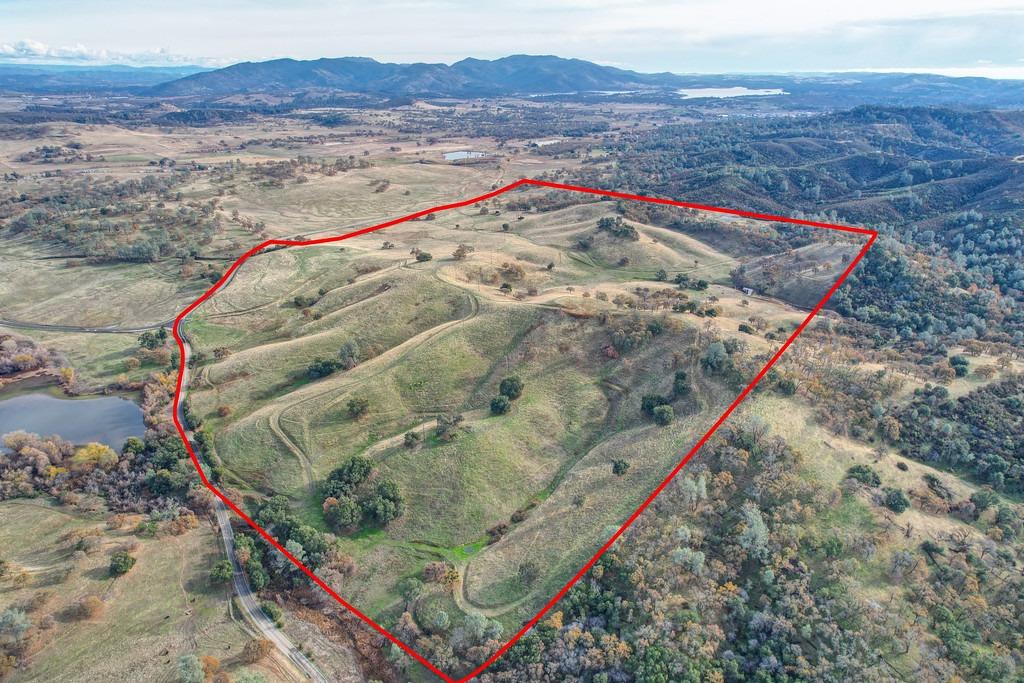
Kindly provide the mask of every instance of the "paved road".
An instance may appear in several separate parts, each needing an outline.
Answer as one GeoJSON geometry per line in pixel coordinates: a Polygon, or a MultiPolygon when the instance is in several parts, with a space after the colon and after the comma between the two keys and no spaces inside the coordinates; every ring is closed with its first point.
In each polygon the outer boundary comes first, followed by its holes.
{"type": "Polygon", "coordinates": [[[293,644],[290,640],[263,612],[234,553],[234,535],[227,507],[218,498],[215,511],[218,525],[233,569],[233,585],[240,605],[248,620],[262,632],[263,636],[272,642],[308,678],[319,683],[330,683],[328,678],[301,652],[293,644]]]}
{"type": "MultiPolygon", "coordinates": [[[[246,575],[238,563],[235,554],[234,534],[228,509],[218,497],[215,504],[215,514],[227,555],[232,565],[234,590],[238,597],[239,604],[247,620],[252,624],[287,657],[303,675],[317,683],[331,683],[312,661],[296,648],[290,640],[265,614],[259,604],[250,586],[246,575]]],[[[183,413],[183,408],[188,382],[188,363],[191,356],[191,348],[183,333],[181,333],[185,350],[183,366],[182,390],[178,408],[178,418],[182,425],[186,424],[183,413]]],[[[190,431],[186,433],[194,449],[198,449],[190,431]]]]}

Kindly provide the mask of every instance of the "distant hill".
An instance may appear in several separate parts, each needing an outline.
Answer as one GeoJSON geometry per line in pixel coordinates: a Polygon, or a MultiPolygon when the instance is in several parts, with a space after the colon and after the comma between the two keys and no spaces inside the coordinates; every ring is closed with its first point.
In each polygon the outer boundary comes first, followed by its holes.
{"type": "Polygon", "coordinates": [[[290,59],[240,63],[213,71],[194,66],[156,68],[6,65],[0,64],[0,91],[35,93],[96,92],[125,92],[145,97],[180,98],[210,102],[236,95],[260,93],[315,98],[334,93],[355,94],[371,98],[532,96],[542,98],[583,100],[606,99],[682,102],[681,90],[690,90],[686,97],[701,98],[703,89],[740,88],[785,92],[781,95],[736,98],[736,103],[770,99],[774,107],[784,110],[836,110],[864,104],[907,106],[947,106],[983,108],[1024,108],[1024,81],[945,77],[931,74],[887,73],[822,73],[774,75],[641,73],[580,60],[548,56],[514,55],[493,60],[467,58],[450,65],[439,63],[388,64],[364,57],[325,58],[305,61],[290,59]]]}
{"type": "Polygon", "coordinates": [[[163,96],[221,96],[239,93],[293,91],[317,89],[390,95],[418,95],[455,96],[556,93],[570,91],[671,87],[679,77],[669,74],[644,74],[595,64],[587,61],[546,56],[515,55],[495,60],[465,59],[452,65],[423,63],[405,64],[381,63],[369,58],[351,57],[305,61],[281,59],[264,62],[246,62],[209,72],[196,74],[154,87],[150,93],[163,96]]]}
{"type": "Polygon", "coordinates": [[[28,93],[48,93],[114,91],[146,88],[162,83],[176,80],[208,69],[198,66],[150,67],[133,67],[121,65],[86,66],[14,64],[0,64],[0,91],[10,91],[28,93]]]}
{"type": "Polygon", "coordinates": [[[595,64],[588,61],[547,56],[515,55],[493,60],[468,58],[450,65],[435,63],[394,64],[361,57],[326,58],[308,61],[289,59],[242,63],[216,70],[198,73],[152,87],[145,94],[162,97],[193,97],[211,99],[245,93],[299,93],[315,91],[332,91],[390,96],[430,96],[449,97],[526,95],[555,97],[588,94],[627,97],[674,96],[677,89],[739,87],[755,89],[781,89],[787,93],[786,103],[793,107],[829,108],[869,104],[927,105],[939,104],[982,107],[1024,107],[1024,82],[973,78],[953,78],[928,74],[880,73],[857,73],[789,75],[688,75],[668,73],[643,73],[595,64]]]}

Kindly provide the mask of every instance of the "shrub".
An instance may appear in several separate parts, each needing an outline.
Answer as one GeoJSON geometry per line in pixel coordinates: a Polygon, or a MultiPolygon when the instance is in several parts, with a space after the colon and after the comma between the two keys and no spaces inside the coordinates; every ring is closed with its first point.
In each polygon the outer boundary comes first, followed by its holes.
{"type": "Polygon", "coordinates": [[[100,443],[92,442],[78,449],[71,459],[72,469],[79,471],[87,471],[97,467],[106,470],[112,469],[118,462],[118,455],[109,447],[100,443]]]}
{"type": "Polygon", "coordinates": [[[86,619],[90,619],[98,617],[103,613],[105,606],[102,600],[98,597],[94,595],[89,595],[81,599],[75,607],[74,613],[79,618],[86,619]]]}
{"type": "Polygon", "coordinates": [[[636,241],[640,239],[638,231],[633,227],[623,222],[622,217],[604,217],[600,219],[597,224],[597,229],[601,231],[605,231],[610,233],[616,237],[636,241]]]}
{"type": "Polygon", "coordinates": [[[327,498],[324,502],[324,509],[325,517],[329,523],[336,527],[345,528],[358,526],[362,518],[362,509],[352,497],[346,496],[339,498],[327,498]]]}
{"type": "Polygon", "coordinates": [[[116,551],[111,557],[109,568],[111,574],[115,576],[126,574],[136,564],[136,559],[125,551],[116,551]]]}
{"type": "Polygon", "coordinates": [[[864,465],[855,465],[850,467],[847,473],[847,477],[858,481],[868,486],[875,487],[880,485],[881,481],[879,476],[870,466],[864,465]]]}
{"type": "Polygon", "coordinates": [[[0,643],[7,641],[17,643],[21,641],[31,626],[31,622],[23,610],[14,608],[9,608],[0,613],[0,643]]]}
{"type": "Polygon", "coordinates": [[[282,609],[275,603],[263,599],[260,603],[261,609],[269,619],[279,626],[283,623],[284,614],[282,609]]]}
{"type": "Polygon", "coordinates": [[[437,437],[441,440],[447,442],[452,440],[458,433],[459,428],[464,419],[461,414],[454,414],[452,415],[439,415],[436,419],[436,427],[435,432],[437,437]]]}
{"type": "Polygon", "coordinates": [[[243,649],[242,654],[243,659],[250,663],[256,663],[262,660],[273,651],[274,647],[272,642],[264,638],[254,638],[247,642],[243,649]]]}
{"type": "Polygon", "coordinates": [[[450,625],[450,616],[443,610],[438,610],[432,619],[431,626],[434,631],[446,631],[450,625]]]}
{"type": "Polygon", "coordinates": [[[352,456],[339,467],[333,470],[328,476],[324,486],[324,493],[325,497],[341,498],[352,494],[359,485],[368,478],[373,468],[372,461],[362,456],[352,456]]]}
{"type": "Polygon", "coordinates": [[[691,387],[689,383],[687,373],[681,370],[675,372],[673,383],[673,397],[677,398],[687,395],[691,391],[691,387]]]}
{"type": "Polygon", "coordinates": [[[216,583],[226,583],[232,580],[233,574],[233,568],[231,562],[225,559],[215,563],[211,570],[210,576],[212,581],[216,583]]]}
{"type": "Polygon", "coordinates": [[[795,394],[797,389],[797,385],[795,381],[789,378],[782,378],[776,384],[776,388],[782,395],[791,396],[795,394]]]}
{"type": "Polygon", "coordinates": [[[342,366],[346,369],[351,369],[359,363],[361,358],[360,351],[358,344],[355,340],[346,340],[341,346],[339,352],[339,359],[342,366]]]}
{"type": "Polygon", "coordinates": [[[151,331],[146,331],[141,334],[138,341],[140,347],[145,349],[152,350],[156,349],[162,346],[166,343],[168,336],[167,329],[162,327],[157,330],[151,331]]]}
{"type": "Polygon", "coordinates": [[[674,411],[671,405],[659,405],[653,409],[653,416],[654,420],[658,425],[665,426],[671,424],[674,419],[674,411]]]}
{"type": "Polygon", "coordinates": [[[536,563],[528,560],[520,564],[518,570],[518,576],[521,586],[528,587],[534,584],[539,577],[540,571],[536,563]]]}
{"type": "Polygon", "coordinates": [[[178,678],[181,683],[204,683],[206,677],[201,663],[198,657],[194,655],[182,655],[178,661],[178,678]]]}
{"type": "Polygon", "coordinates": [[[216,683],[218,679],[217,675],[220,671],[221,663],[219,659],[210,655],[206,655],[199,658],[206,676],[212,679],[216,683]]]}
{"type": "Polygon", "coordinates": [[[499,393],[511,400],[515,400],[521,396],[524,386],[523,382],[519,377],[511,376],[503,379],[500,384],[499,389],[499,393]]]}
{"type": "Polygon", "coordinates": [[[363,397],[354,397],[348,401],[347,406],[349,415],[354,418],[358,418],[366,414],[369,408],[369,400],[363,397]]]}
{"type": "Polygon", "coordinates": [[[978,511],[981,512],[998,503],[999,499],[997,495],[993,491],[985,489],[981,489],[971,494],[970,500],[975,506],[978,511]]]}
{"type": "Polygon", "coordinates": [[[653,394],[647,394],[642,397],[641,402],[641,408],[644,413],[650,417],[654,417],[654,412],[657,407],[665,405],[669,402],[667,399],[659,395],[653,394]]]}
{"type": "Polygon", "coordinates": [[[318,379],[330,375],[343,367],[342,362],[338,360],[318,358],[313,361],[308,368],[307,373],[310,379],[318,379]]]}
{"type": "Polygon", "coordinates": [[[620,476],[624,475],[628,470],[630,466],[628,462],[621,459],[617,459],[613,460],[612,467],[613,474],[620,476]]]}
{"type": "Polygon", "coordinates": [[[401,516],[404,511],[404,501],[397,483],[390,479],[383,479],[378,482],[375,494],[362,503],[363,511],[385,526],[391,521],[401,516]]]}
{"type": "Polygon", "coordinates": [[[425,252],[421,251],[416,254],[416,262],[426,262],[432,260],[432,254],[425,252]]]}
{"type": "Polygon", "coordinates": [[[412,576],[404,579],[399,583],[398,588],[399,594],[408,602],[412,602],[419,598],[424,593],[424,583],[417,578],[412,576]]]}
{"type": "Polygon", "coordinates": [[[500,522],[487,530],[488,540],[489,545],[496,543],[506,534],[509,528],[509,524],[506,522],[500,522]]]}
{"type": "Polygon", "coordinates": [[[492,414],[497,415],[502,415],[507,413],[511,406],[510,400],[505,395],[500,395],[493,398],[490,403],[490,409],[492,414]]]}
{"type": "Polygon", "coordinates": [[[910,501],[901,489],[887,487],[883,490],[884,498],[883,500],[886,507],[898,514],[901,513],[910,507],[910,501]]]}
{"type": "Polygon", "coordinates": [[[720,341],[713,341],[707,348],[700,361],[702,366],[706,369],[712,371],[720,371],[726,368],[730,361],[728,353],[724,344],[720,341]]]}
{"type": "Polygon", "coordinates": [[[404,436],[404,446],[409,449],[413,449],[422,441],[422,437],[420,433],[413,431],[409,431],[404,436]]]}

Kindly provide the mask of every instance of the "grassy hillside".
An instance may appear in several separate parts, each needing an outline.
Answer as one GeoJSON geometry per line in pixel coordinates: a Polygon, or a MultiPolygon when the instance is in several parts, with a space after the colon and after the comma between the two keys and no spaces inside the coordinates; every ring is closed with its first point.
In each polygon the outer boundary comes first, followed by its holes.
{"type": "Polygon", "coordinates": [[[614,204],[599,202],[542,211],[500,208],[498,201],[329,246],[290,249],[257,256],[243,266],[229,285],[196,311],[185,328],[199,358],[190,398],[191,412],[210,433],[222,480],[246,494],[269,525],[283,530],[278,503],[260,503],[283,493],[292,523],[334,532],[349,563],[333,580],[346,599],[399,630],[408,622],[441,636],[480,618],[509,630],[531,615],[612,532],[710,425],[739,388],[737,382],[764,362],[771,343],[762,334],[741,334],[738,325],[755,316],[774,331],[789,331],[800,312],[769,298],[751,302],[726,284],[737,260],[677,231],[631,221],[603,229],[616,214],[614,204]],[[402,513],[386,523],[344,527],[325,516],[325,483],[354,457],[367,458],[371,482],[392,481],[402,495],[402,513]],[[714,339],[730,339],[729,372],[712,370],[701,361],[714,339]],[[519,378],[523,389],[501,412],[490,405],[507,377],[519,378]],[[668,404],[668,424],[657,424],[645,395],[668,404]],[[448,567],[454,582],[436,586],[427,578],[436,566],[448,567]],[[456,414],[460,422],[446,433],[438,425],[456,414]],[[451,624],[441,629],[431,623],[440,611],[451,624]]]}

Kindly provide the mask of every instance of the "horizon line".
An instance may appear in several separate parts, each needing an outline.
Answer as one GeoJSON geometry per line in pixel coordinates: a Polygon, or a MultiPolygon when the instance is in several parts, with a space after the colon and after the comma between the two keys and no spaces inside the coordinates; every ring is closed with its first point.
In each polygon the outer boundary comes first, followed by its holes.
{"type": "Polygon", "coordinates": [[[468,56],[452,62],[438,61],[434,62],[424,61],[392,62],[370,57],[355,55],[332,57],[324,56],[304,59],[290,56],[279,56],[262,59],[246,59],[228,62],[220,65],[208,65],[200,63],[144,63],[5,59],[0,55],[0,66],[43,67],[55,67],[81,69],[123,68],[128,69],[193,69],[197,71],[214,71],[243,64],[256,64],[284,60],[299,62],[345,59],[367,59],[383,64],[409,65],[418,64],[430,64],[450,66],[467,59],[474,59],[491,62],[515,56],[546,57],[587,62],[604,67],[613,68],[645,75],[668,74],[684,77],[688,76],[815,77],[858,74],[929,75],[950,78],[979,78],[989,80],[1024,80],[1024,66],[997,65],[942,67],[863,67],[811,70],[779,70],[757,71],[730,70],[714,71],[674,71],[666,69],[658,71],[642,71],[611,64],[606,64],[575,57],[565,57],[549,54],[514,53],[502,57],[484,58],[468,56]]]}

